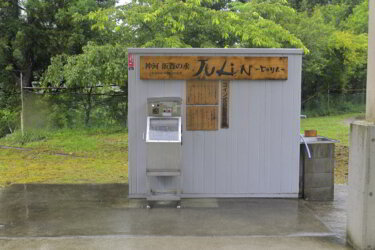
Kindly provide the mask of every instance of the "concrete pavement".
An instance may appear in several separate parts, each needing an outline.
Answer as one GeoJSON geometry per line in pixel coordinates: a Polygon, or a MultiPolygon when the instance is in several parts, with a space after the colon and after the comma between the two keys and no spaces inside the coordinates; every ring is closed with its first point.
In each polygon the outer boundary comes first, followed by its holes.
{"type": "Polygon", "coordinates": [[[0,249],[171,249],[349,249],[345,244],[345,210],[346,186],[336,186],[336,198],[335,202],[311,202],[289,199],[186,199],[182,201],[182,209],[177,209],[167,204],[161,204],[150,210],[144,208],[145,200],[128,200],[126,184],[86,185],[14,185],[0,190],[0,249]]]}

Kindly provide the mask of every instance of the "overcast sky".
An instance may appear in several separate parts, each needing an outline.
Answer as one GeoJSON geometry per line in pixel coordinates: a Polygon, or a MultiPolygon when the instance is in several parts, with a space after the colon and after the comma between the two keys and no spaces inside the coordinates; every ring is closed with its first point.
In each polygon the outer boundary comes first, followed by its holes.
{"type": "Polygon", "coordinates": [[[122,5],[122,4],[132,1],[130,0],[119,0],[118,3],[118,5],[122,5]]]}

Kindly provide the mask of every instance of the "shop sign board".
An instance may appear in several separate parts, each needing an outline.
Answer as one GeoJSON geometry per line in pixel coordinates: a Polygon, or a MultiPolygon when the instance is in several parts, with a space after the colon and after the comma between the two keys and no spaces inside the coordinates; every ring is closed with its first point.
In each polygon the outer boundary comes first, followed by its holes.
{"type": "Polygon", "coordinates": [[[196,79],[205,80],[288,80],[288,57],[264,57],[216,56],[140,56],[140,79],[145,80],[192,80],[196,79]]]}

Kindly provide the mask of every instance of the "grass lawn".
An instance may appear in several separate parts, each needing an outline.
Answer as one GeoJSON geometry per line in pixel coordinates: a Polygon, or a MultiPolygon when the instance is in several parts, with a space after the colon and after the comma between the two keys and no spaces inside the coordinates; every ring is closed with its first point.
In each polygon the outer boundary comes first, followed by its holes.
{"type": "Polygon", "coordinates": [[[356,119],[360,119],[364,117],[364,113],[354,113],[342,115],[321,117],[302,119],[301,122],[301,134],[304,130],[311,129],[316,129],[319,135],[328,137],[334,139],[341,141],[336,144],[335,151],[336,156],[335,177],[335,183],[340,184],[347,183],[348,169],[348,151],[349,147],[348,143],[349,135],[349,130],[350,122],[356,119]]]}
{"type": "Polygon", "coordinates": [[[0,187],[14,183],[126,183],[128,180],[128,164],[127,131],[123,129],[97,130],[61,130],[54,132],[45,132],[41,131],[25,134],[30,142],[22,144],[21,136],[17,134],[0,139],[0,145],[4,146],[21,147],[28,150],[23,150],[11,148],[0,148],[0,187]]]}

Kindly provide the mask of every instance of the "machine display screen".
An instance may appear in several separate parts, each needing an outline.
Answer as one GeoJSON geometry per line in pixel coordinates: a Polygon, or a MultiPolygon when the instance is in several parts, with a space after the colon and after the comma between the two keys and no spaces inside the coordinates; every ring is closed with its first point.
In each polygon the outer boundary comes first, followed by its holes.
{"type": "Polygon", "coordinates": [[[147,134],[146,141],[149,142],[180,142],[181,140],[181,118],[179,117],[164,118],[156,117],[148,117],[147,123],[147,134]]]}

